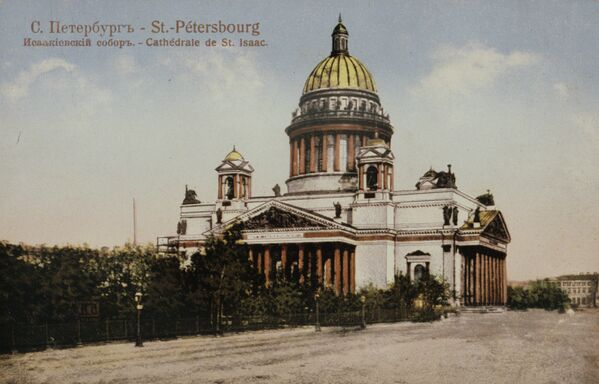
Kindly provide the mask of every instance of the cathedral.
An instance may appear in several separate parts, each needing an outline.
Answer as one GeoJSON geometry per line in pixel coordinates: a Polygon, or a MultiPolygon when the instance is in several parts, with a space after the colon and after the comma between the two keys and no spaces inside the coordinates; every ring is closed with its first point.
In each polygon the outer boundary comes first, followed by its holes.
{"type": "Polygon", "coordinates": [[[228,226],[243,222],[243,242],[248,245],[248,259],[268,283],[277,271],[312,287],[329,287],[341,296],[369,285],[384,288],[400,273],[416,280],[427,274],[438,276],[448,284],[453,305],[473,306],[484,305],[505,305],[507,297],[506,255],[510,236],[502,213],[495,208],[493,196],[489,191],[475,198],[459,190],[450,164],[443,170],[427,170],[417,182],[414,190],[396,190],[394,186],[395,157],[390,144],[394,129],[381,104],[372,74],[358,59],[349,53],[347,29],[340,19],[332,32],[332,52],[316,65],[305,82],[299,104],[285,130],[289,140],[289,176],[286,182],[287,192],[283,193],[278,185],[273,188],[273,196],[252,197],[253,168],[248,159],[233,147],[216,168],[217,201],[201,203],[193,190],[187,190],[181,207],[177,235],[158,238],[158,249],[189,254],[200,251],[208,237],[221,235],[228,226]]]}

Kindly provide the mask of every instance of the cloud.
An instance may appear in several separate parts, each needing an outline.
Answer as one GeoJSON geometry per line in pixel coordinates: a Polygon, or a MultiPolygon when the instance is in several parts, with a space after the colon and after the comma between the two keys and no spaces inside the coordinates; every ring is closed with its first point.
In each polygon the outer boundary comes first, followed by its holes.
{"type": "Polygon", "coordinates": [[[184,57],[183,64],[188,71],[190,75],[198,80],[202,86],[207,88],[213,96],[219,98],[230,92],[235,91],[253,92],[261,89],[264,85],[264,81],[254,57],[248,54],[232,54],[219,51],[215,51],[208,55],[203,54],[201,58],[195,55],[184,57]]]}
{"type": "Polygon", "coordinates": [[[534,53],[519,51],[514,51],[508,54],[503,54],[495,49],[484,45],[471,43],[461,47],[445,46],[437,50],[432,56],[434,63],[432,71],[424,77],[412,91],[416,94],[449,95],[468,95],[479,89],[492,86],[499,78],[513,70],[530,66],[540,62],[540,57],[534,53]]]}
{"type": "Polygon", "coordinates": [[[553,84],[553,89],[556,95],[563,99],[567,99],[570,97],[572,89],[567,84],[562,82],[558,82],[558,83],[553,84]]]}
{"type": "Polygon", "coordinates": [[[121,55],[117,56],[114,62],[114,67],[120,74],[125,75],[135,72],[138,69],[136,61],[134,57],[130,55],[121,55]]]}
{"type": "Polygon", "coordinates": [[[572,116],[572,120],[575,126],[581,129],[584,134],[593,141],[599,140],[599,113],[595,112],[580,112],[572,116]]]}
{"type": "Polygon", "coordinates": [[[104,107],[113,101],[113,95],[111,90],[99,84],[73,64],[59,58],[48,58],[33,64],[19,73],[14,81],[0,85],[0,96],[14,103],[25,101],[35,103],[34,97],[39,91],[52,93],[52,102],[62,103],[64,115],[71,110],[78,118],[82,118],[90,116],[97,112],[99,108],[104,107]],[[56,75],[48,75],[56,71],[56,75]]]}
{"type": "Polygon", "coordinates": [[[41,61],[30,66],[29,69],[22,71],[13,82],[3,84],[0,88],[0,93],[6,98],[14,102],[28,95],[29,89],[32,84],[41,77],[50,72],[61,69],[67,72],[71,72],[75,69],[74,65],[62,59],[56,58],[49,58],[41,61]]]}

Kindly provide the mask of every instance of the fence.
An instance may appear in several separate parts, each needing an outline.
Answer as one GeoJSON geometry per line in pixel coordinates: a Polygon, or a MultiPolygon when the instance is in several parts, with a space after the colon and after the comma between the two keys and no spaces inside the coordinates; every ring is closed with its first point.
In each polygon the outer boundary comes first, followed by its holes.
{"type": "MultiPolygon", "coordinates": [[[[40,350],[50,347],[66,347],[89,343],[107,342],[128,340],[133,342],[137,335],[137,320],[122,319],[120,320],[90,321],[78,321],[71,323],[34,325],[13,323],[0,325],[0,353],[7,353],[13,351],[25,351],[40,350]]],[[[432,321],[442,316],[435,312],[414,312],[408,313],[398,310],[376,309],[372,311],[365,311],[363,320],[361,311],[328,313],[320,312],[318,318],[320,326],[352,327],[361,325],[363,321],[368,324],[386,322],[413,321],[432,321]]],[[[171,320],[141,319],[140,324],[142,340],[166,339],[192,335],[211,334],[216,333],[216,326],[200,317],[171,320]]],[[[289,314],[283,317],[259,316],[244,318],[224,318],[219,327],[218,332],[234,332],[311,325],[316,324],[316,314],[312,312],[289,314]]]]}

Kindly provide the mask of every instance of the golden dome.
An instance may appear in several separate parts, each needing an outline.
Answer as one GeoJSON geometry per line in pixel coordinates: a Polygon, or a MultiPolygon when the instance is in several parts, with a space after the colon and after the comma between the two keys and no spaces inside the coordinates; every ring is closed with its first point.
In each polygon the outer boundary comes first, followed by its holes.
{"type": "Polygon", "coordinates": [[[376,92],[374,80],[371,74],[363,64],[358,59],[347,54],[332,55],[326,58],[319,63],[310,74],[304,85],[303,94],[320,89],[337,88],[355,88],[369,91],[376,92]]]}
{"type": "Polygon", "coordinates": [[[243,156],[237,150],[236,152],[235,146],[232,151],[228,153],[224,160],[227,161],[244,160],[243,156]]]}
{"type": "Polygon", "coordinates": [[[375,132],[375,137],[373,138],[368,139],[367,144],[369,146],[381,146],[388,147],[387,143],[383,140],[384,139],[379,138],[378,132],[375,132]]]}
{"type": "Polygon", "coordinates": [[[366,90],[367,91],[376,92],[375,84],[372,76],[365,66],[357,59],[349,54],[348,47],[348,39],[349,35],[347,29],[342,22],[340,14],[338,23],[334,29],[332,35],[332,50],[331,55],[320,62],[310,74],[304,85],[303,94],[320,89],[341,88],[350,88],[366,90]]]}

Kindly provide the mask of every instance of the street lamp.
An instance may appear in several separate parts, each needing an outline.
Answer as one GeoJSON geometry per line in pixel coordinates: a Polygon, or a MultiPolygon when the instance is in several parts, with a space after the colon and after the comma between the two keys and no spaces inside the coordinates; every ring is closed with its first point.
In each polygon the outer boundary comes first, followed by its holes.
{"type": "Polygon", "coordinates": [[[318,292],[316,292],[314,296],[315,302],[315,317],[316,322],[315,325],[315,330],[316,332],[320,332],[321,330],[319,319],[319,297],[320,297],[318,292]]]}
{"type": "Polygon", "coordinates": [[[422,294],[421,294],[419,295],[418,295],[414,302],[415,308],[418,310],[422,310],[424,307],[425,302],[422,294]]]}
{"type": "Polygon", "coordinates": [[[365,313],[365,308],[366,298],[363,294],[360,298],[360,301],[362,305],[361,315],[362,319],[361,324],[361,328],[364,329],[366,328],[365,313]]]}
{"type": "Polygon", "coordinates": [[[138,347],[143,347],[143,344],[141,336],[141,329],[140,325],[141,311],[143,309],[143,305],[141,303],[142,297],[142,293],[140,292],[136,292],[135,297],[136,306],[137,312],[137,336],[135,346],[138,347]]]}

